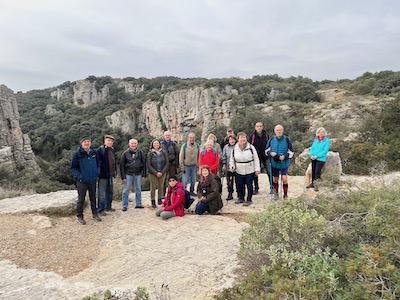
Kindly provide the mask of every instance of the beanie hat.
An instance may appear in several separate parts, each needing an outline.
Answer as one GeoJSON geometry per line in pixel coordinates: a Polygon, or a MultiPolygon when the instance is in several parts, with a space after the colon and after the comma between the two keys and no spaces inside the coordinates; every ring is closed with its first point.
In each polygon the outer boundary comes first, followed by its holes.
{"type": "Polygon", "coordinates": [[[91,137],[87,136],[82,136],[79,141],[81,142],[79,143],[81,143],[86,140],[89,140],[91,142],[92,141],[91,137]]]}
{"type": "Polygon", "coordinates": [[[178,180],[177,176],[173,175],[170,175],[168,179],[168,180],[173,179],[176,181],[178,181],[178,180]]]}

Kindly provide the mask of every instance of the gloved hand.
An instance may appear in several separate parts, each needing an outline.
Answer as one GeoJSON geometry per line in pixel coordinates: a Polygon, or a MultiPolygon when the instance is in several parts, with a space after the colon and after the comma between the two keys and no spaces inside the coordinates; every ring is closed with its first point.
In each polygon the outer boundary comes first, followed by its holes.
{"type": "Polygon", "coordinates": [[[280,155],[277,155],[274,157],[273,158],[275,162],[279,162],[280,161],[279,156],[280,155]]]}

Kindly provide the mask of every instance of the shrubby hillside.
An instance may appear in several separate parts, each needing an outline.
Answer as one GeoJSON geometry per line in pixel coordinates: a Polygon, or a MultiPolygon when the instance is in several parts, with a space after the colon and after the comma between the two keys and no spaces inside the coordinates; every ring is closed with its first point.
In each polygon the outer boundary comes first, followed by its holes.
{"type": "MultiPolygon", "coordinates": [[[[222,138],[228,125],[236,131],[252,132],[255,121],[263,121],[269,134],[273,132],[273,127],[280,122],[285,128],[285,133],[292,138],[297,154],[310,146],[316,126],[325,126],[333,139],[332,150],[339,151],[342,158],[344,172],[355,174],[366,174],[378,164],[384,167],[382,171],[390,171],[398,168],[400,164],[399,140],[399,97],[395,98],[400,88],[400,72],[385,71],[376,73],[366,73],[353,80],[322,81],[318,82],[300,76],[285,78],[275,75],[255,76],[251,79],[231,78],[213,79],[195,78],[159,77],[153,79],[128,77],[123,79],[91,76],[82,81],[66,82],[56,87],[17,94],[22,131],[29,134],[33,149],[45,174],[53,181],[69,185],[73,182],[68,166],[71,153],[78,145],[79,136],[90,134],[93,138],[93,146],[100,146],[104,134],[113,134],[116,138],[117,157],[126,148],[129,138],[134,137],[138,139],[143,150],[147,151],[149,143],[153,136],[160,137],[160,133],[169,127],[165,122],[175,123],[180,135],[183,139],[186,131],[194,131],[199,140],[207,130],[222,138]],[[206,105],[217,105],[224,119],[220,123],[220,118],[207,111],[216,120],[206,125],[202,119],[197,123],[191,122],[190,117],[180,120],[173,120],[173,115],[164,116],[166,101],[172,101],[179,91],[185,96],[197,90],[209,92],[206,105]],[[119,112],[125,113],[130,123],[130,132],[123,128],[125,120],[112,127],[107,119],[119,112]],[[85,94],[76,87],[83,82],[92,86],[90,92],[85,94]],[[338,97],[327,97],[327,89],[338,97]],[[88,93],[90,98],[88,103],[84,100],[88,93]],[[76,97],[81,91],[81,99],[76,97]]],[[[199,113],[192,118],[206,118],[205,114],[199,113]]],[[[203,105],[200,100],[199,107],[203,105]]]]}

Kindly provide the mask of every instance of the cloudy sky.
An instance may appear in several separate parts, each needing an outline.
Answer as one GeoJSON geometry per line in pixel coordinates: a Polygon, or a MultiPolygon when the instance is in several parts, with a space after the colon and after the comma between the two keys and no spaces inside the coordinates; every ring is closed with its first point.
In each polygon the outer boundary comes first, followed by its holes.
{"type": "Polygon", "coordinates": [[[122,78],[127,76],[152,78],[158,76],[199,77],[213,78],[234,76],[245,78],[265,74],[277,74],[282,77],[301,75],[316,80],[354,78],[367,71],[400,70],[400,0],[377,1],[367,0],[296,0],[93,0],[0,0],[0,84],[5,84],[16,92],[52,87],[67,81],[83,79],[90,75],[122,78]]]}

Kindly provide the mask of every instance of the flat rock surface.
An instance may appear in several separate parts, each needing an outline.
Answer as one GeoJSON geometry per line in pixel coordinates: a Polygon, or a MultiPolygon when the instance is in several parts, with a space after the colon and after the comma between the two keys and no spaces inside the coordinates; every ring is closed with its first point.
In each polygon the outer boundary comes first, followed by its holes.
{"type": "MultiPolygon", "coordinates": [[[[172,299],[212,299],[214,294],[224,288],[232,286],[236,278],[234,270],[238,265],[236,254],[239,247],[239,239],[243,230],[247,225],[245,217],[247,213],[257,212],[271,203],[266,174],[260,177],[260,194],[253,197],[253,205],[248,207],[224,201],[222,215],[214,216],[208,215],[198,216],[192,214],[164,221],[154,215],[154,211],[150,206],[149,192],[142,192],[145,209],[134,209],[134,205],[131,201],[128,211],[122,213],[120,201],[114,201],[114,207],[118,210],[105,216],[102,222],[94,222],[90,217],[89,211],[85,209],[86,226],[79,225],[74,216],[60,217],[49,215],[47,220],[39,217],[51,207],[68,205],[76,201],[76,191],[63,191],[42,195],[34,195],[0,200],[0,227],[2,231],[0,237],[0,299],[81,299],[101,290],[110,289],[115,293],[127,295],[138,287],[143,285],[153,295],[159,293],[162,285],[169,285],[162,291],[169,293],[172,299]]],[[[358,189],[364,184],[372,184],[399,180],[400,173],[393,173],[389,176],[371,180],[367,177],[347,177],[343,180],[358,189]]],[[[305,179],[301,176],[290,176],[289,181],[289,196],[295,197],[305,194],[313,198],[317,193],[304,188],[305,179]]],[[[226,196],[226,188],[224,187],[224,199],[226,196]]],[[[324,193],[323,187],[319,193],[324,193]]]]}

